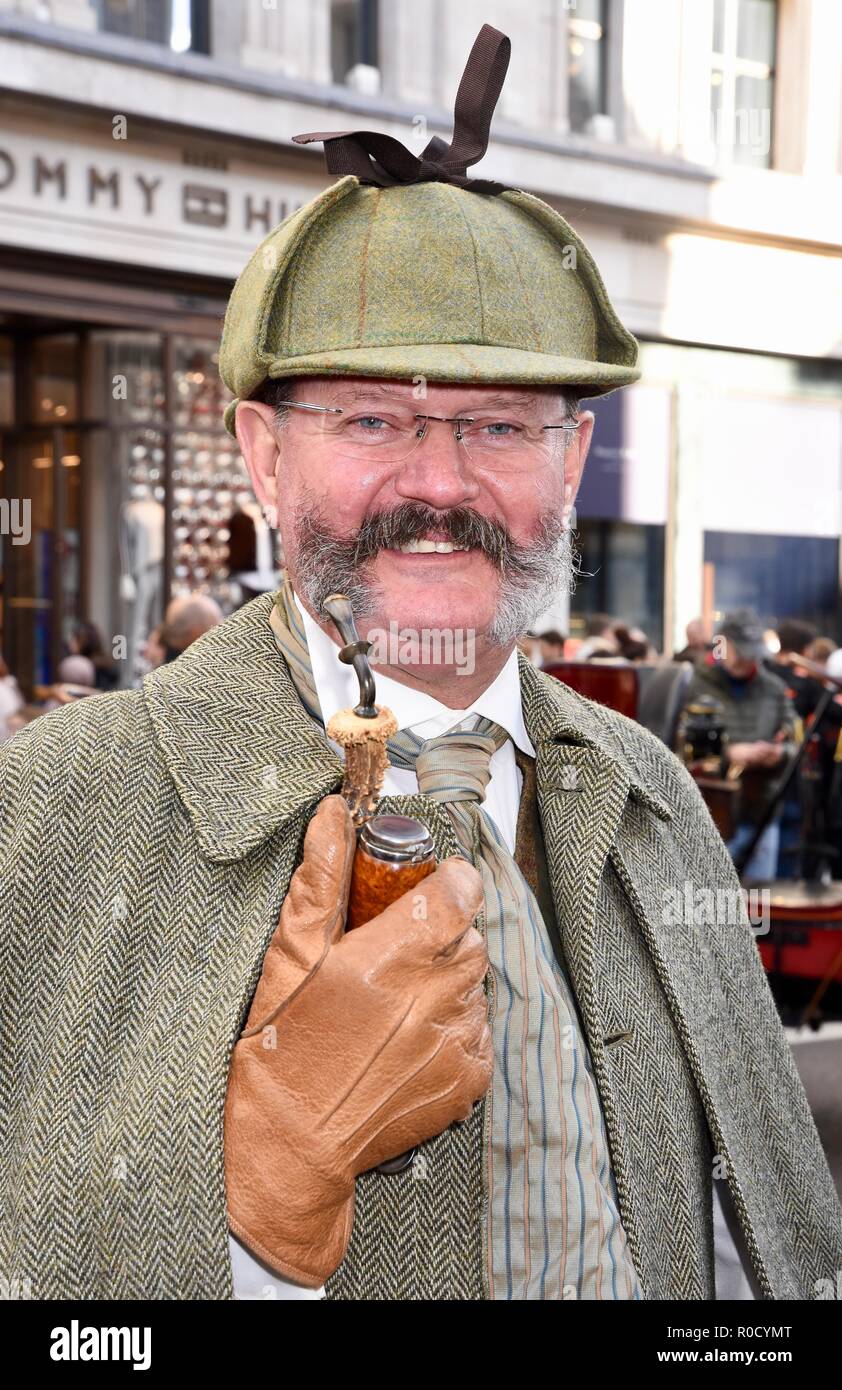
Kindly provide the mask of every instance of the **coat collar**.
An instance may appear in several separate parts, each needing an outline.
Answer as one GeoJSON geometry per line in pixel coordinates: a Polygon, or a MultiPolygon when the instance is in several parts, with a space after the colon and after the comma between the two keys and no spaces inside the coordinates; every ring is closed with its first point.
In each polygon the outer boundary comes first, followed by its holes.
{"type": "Polygon", "coordinates": [[[146,676],[142,682],[146,703],[164,761],[193,824],[202,853],[212,860],[225,861],[241,858],[298,813],[339,787],[343,764],[301,705],[268,623],[275,594],[269,593],[254,599],[192,644],[181,657],[146,676]]]}
{"type": "MultiPolygon", "coordinates": [[[[260,595],[195,642],[181,657],[144,677],[143,693],[163,760],[193,825],[202,853],[215,862],[239,859],[290,820],[339,787],[343,766],[325,737],[303,709],[278,650],[268,621],[275,595],[260,595]]],[[[525,722],[539,761],[553,758],[555,744],[577,744],[622,770],[631,792],[663,819],[669,819],[669,808],[644,785],[612,716],[519,658],[525,722]]]]}

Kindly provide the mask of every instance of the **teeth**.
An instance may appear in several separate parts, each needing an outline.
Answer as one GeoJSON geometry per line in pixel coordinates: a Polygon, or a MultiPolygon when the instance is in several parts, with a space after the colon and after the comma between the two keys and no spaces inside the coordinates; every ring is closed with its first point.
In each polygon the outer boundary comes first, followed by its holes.
{"type": "Polygon", "coordinates": [[[468,546],[458,545],[445,541],[435,541],[424,539],[415,539],[399,546],[401,553],[411,554],[420,553],[439,553],[444,554],[467,550],[468,546]]]}

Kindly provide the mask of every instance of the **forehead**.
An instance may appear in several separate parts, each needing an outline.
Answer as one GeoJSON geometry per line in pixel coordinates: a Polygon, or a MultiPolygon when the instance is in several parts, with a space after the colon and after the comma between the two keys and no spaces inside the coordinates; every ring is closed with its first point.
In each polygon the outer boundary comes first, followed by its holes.
{"type": "Polygon", "coordinates": [[[329,401],[340,406],[371,398],[384,399],[413,406],[418,411],[422,402],[433,408],[497,407],[503,405],[540,409],[556,405],[562,398],[562,389],[555,387],[530,387],[514,384],[428,383],[421,389],[419,383],[366,377],[344,378],[313,377],[296,380],[293,398],[318,403],[329,401]]]}

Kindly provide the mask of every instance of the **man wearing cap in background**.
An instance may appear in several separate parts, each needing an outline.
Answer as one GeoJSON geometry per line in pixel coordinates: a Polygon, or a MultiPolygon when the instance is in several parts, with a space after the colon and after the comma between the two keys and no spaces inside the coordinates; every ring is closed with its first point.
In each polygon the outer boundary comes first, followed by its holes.
{"type": "Polygon", "coordinates": [[[431,141],[420,158],[376,132],[324,136],[334,185],[286,220],[257,250],[231,295],[221,355],[223,376],[237,398],[228,409],[259,500],[280,530],[289,569],[282,589],[250,602],[132,690],[47,716],[4,750],[2,763],[3,1105],[1,1267],[29,1275],[35,1297],[224,1298],[270,1294],[337,1299],[710,1299],[727,1291],[715,1266],[714,1191],[733,1220],[748,1277],[764,1297],[812,1299],[842,1265],[839,1209],[819,1140],[744,916],[721,923],[666,912],[687,890],[736,889],[734,870],[690,777],[661,743],[633,723],[578,696],[516,655],[516,641],[571,574],[569,519],[594,420],[576,402],[636,380],[636,343],[617,321],[589,252],[557,212],[533,196],[466,176],[482,152],[508,60],[508,39],[484,25],[459,90],[453,142],[431,141]],[[471,633],[474,661],[463,676],[448,662],[387,657],[377,670],[378,699],[398,717],[381,807],[422,818],[443,861],[415,896],[342,935],[354,838],[324,720],[356,698],[321,603],[333,588],[350,594],[362,637],[397,627],[471,633]],[[415,1146],[413,1166],[380,1167],[415,1146]]]}
{"type": "MultiPolygon", "coordinates": [[[[794,752],[794,712],[784,684],[764,663],[768,655],[758,614],[748,607],[728,612],[717,627],[713,649],[697,664],[685,698],[685,706],[704,695],[714,698],[720,706],[727,738],[726,757],[732,769],[741,771],[741,820],[727,847],[734,859],[747,849],[767,803],[773,781],[781,773],[786,758],[794,752]]],[[[779,814],[763,832],[743,872],[748,879],[771,880],[776,877],[780,832],[779,814]]]]}

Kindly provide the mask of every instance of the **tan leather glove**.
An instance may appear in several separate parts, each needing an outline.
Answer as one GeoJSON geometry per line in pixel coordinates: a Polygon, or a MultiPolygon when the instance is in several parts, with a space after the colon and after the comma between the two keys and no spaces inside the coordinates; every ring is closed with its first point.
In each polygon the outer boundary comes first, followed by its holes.
{"type": "Polygon", "coordinates": [[[484,941],[471,925],[482,903],[481,877],[465,859],[452,858],[376,918],[344,936],[343,932],[355,840],[348,807],[338,795],[323,800],[306,832],[303,861],[292,878],[243,1034],[233,1049],[225,1111],[225,1166],[229,1224],[234,1234],[283,1277],[316,1288],[341,1264],[353,1227],[354,1177],[463,1121],[491,1083],[492,1049],[483,984],[488,965],[484,941]],[[425,900],[425,915],[418,914],[419,895],[425,900]]]}

